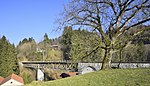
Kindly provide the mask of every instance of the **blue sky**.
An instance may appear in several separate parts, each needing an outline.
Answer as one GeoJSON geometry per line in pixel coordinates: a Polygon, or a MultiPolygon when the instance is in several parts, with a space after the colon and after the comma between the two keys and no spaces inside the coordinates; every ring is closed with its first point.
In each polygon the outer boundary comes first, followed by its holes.
{"type": "Polygon", "coordinates": [[[53,38],[57,37],[61,35],[61,32],[52,31],[57,27],[55,23],[54,23],[59,15],[59,13],[61,13],[63,9],[64,4],[65,4],[69,1],[67,0],[0,0],[0,36],[1,38],[4,34],[10,42],[15,44],[15,45],[19,43],[22,39],[32,37],[38,42],[43,40],[43,37],[46,32],[49,36],[49,38],[53,38]]]}

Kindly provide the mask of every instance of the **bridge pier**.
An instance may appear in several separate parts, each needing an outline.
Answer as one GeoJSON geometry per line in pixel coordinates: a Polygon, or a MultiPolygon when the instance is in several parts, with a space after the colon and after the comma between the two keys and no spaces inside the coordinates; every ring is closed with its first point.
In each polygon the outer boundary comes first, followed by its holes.
{"type": "Polygon", "coordinates": [[[38,68],[37,71],[37,81],[43,81],[44,79],[44,75],[43,71],[38,68]]]}

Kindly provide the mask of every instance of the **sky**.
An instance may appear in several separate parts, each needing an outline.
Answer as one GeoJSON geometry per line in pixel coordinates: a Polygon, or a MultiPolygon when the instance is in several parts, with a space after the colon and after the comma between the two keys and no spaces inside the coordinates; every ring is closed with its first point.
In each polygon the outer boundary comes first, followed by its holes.
{"type": "Polygon", "coordinates": [[[1,38],[4,34],[10,43],[14,43],[16,45],[22,40],[25,38],[33,37],[36,41],[37,42],[39,42],[43,40],[43,37],[46,32],[50,38],[55,38],[61,35],[63,33],[60,31],[53,31],[57,29],[56,27],[57,27],[55,22],[59,15],[63,10],[64,5],[70,1],[68,0],[0,0],[0,36],[1,38]]]}

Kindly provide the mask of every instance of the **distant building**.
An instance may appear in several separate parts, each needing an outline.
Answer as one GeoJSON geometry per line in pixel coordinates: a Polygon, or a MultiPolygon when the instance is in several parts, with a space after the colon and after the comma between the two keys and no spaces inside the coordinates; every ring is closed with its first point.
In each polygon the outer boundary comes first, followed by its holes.
{"type": "Polygon", "coordinates": [[[51,48],[55,50],[60,50],[60,46],[58,45],[51,45],[51,48]]]}
{"type": "Polygon", "coordinates": [[[0,83],[1,81],[0,85],[3,86],[23,86],[24,84],[23,78],[15,74],[13,74],[5,78],[1,77],[0,78],[0,83]]]}

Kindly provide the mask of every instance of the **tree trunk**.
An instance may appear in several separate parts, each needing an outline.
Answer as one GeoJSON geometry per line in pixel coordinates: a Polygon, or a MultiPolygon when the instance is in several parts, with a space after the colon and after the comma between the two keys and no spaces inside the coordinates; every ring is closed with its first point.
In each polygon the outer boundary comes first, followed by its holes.
{"type": "Polygon", "coordinates": [[[103,70],[108,69],[112,68],[111,67],[111,63],[112,55],[112,49],[106,49],[105,52],[103,60],[101,69],[103,70]]]}

